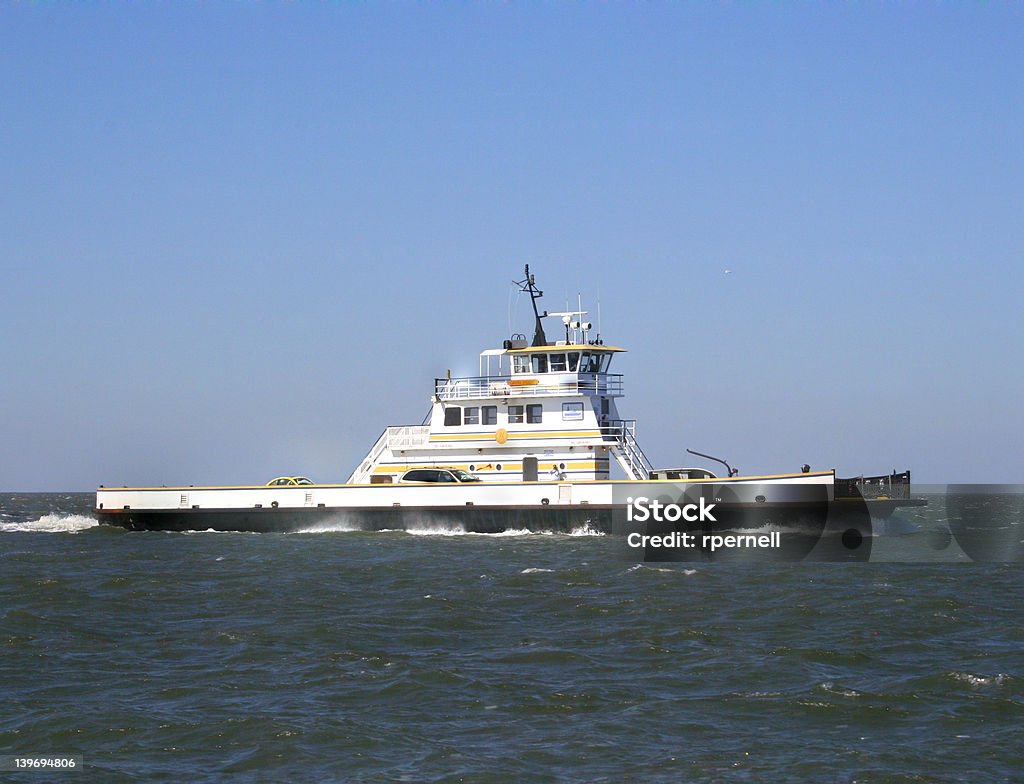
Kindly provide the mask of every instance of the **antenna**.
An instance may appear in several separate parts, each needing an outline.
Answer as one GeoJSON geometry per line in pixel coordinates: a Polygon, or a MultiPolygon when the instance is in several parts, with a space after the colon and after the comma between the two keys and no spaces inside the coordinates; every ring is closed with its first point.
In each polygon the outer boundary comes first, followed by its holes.
{"type": "Polygon", "coordinates": [[[547,342],[541,321],[542,317],[547,315],[546,310],[543,316],[539,311],[537,305],[537,300],[543,296],[543,292],[536,288],[534,276],[530,273],[528,263],[525,267],[525,280],[516,282],[522,292],[530,294],[535,317],[535,333],[532,345],[535,347],[540,346],[546,346],[547,342]]]}
{"type": "MultiPolygon", "coordinates": [[[[578,297],[578,311],[580,315],[580,321],[582,321],[582,316],[586,314],[582,310],[582,301],[581,294],[579,291],[577,295],[578,297]]],[[[585,343],[585,337],[584,340],[585,343]]]]}

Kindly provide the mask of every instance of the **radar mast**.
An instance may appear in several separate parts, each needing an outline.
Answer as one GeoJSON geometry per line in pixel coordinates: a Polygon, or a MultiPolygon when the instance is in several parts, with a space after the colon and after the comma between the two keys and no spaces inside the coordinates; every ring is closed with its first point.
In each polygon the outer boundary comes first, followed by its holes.
{"type": "Polygon", "coordinates": [[[533,347],[546,346],[547,342],[541,319],[549,314],[545,311],[544,315],[539,312],[537,305],[537,300],[543,296],[543,292],[536,287],[534,275],[530,274],[528,263],[525,267],[525,272],[526,278],[522,281],[515,282],[520,286],[521,291],[530,294],[535,317],[535,333],[532,345],[533,347]]]}

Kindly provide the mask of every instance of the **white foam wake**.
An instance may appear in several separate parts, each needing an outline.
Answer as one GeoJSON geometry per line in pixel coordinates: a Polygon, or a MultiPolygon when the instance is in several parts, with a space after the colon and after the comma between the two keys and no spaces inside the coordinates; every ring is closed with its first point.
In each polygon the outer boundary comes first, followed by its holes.
{"type": "Polygon", "coordinates": [[[355,532],[364,530],[355,524],[341,522],[333,523],[326,523],[315,525],[300,529],[294,532],[302,534],[320,533],[355,532]]]}
{"type": "Polygon", "coordinates": [[[595,528],[589,524],[585,524],[585,525],[575,528],[569,532],[569,536],[577,537],[592,536],[605,536],[605,533],[595,528]]]}
{"type": "Polygon", "coordinates": [[[527,529],[507,529],[499,532],[491,533],[469,532],[459,527],[411,527],[403,530],[406,534],[417,536],[478,536],[490,538],[530,536],[539,534],[527,529]]]}
{"type": "Polygon", "coordinates": [[[674,568],[666,568],[653,566],[645,563],[639,563],[626,569],[626,573],[633,572],[642,569],[649,571],[669,573],[680,574],[687,576],[693,575],[697,573],[697,569],[687,568],[682,569],[674,568]]]}
{"type": "Polygon", "coordinates": [[[973,687],[983,687],[993,685],[1002,686],[1008,677],[1004,674],[997,674],[993,676],[982,676],[967,672],[953,672],[952,677],[956,680],[973,687]]]}
{"type": "Polygon", "coordinates": [[[54,533],[76,533],[97,526],[99,522],[93,517],[82,515],[69,515],[47,514],[34,521],[0,523],[0,532],[31,532],[54,533]]]}

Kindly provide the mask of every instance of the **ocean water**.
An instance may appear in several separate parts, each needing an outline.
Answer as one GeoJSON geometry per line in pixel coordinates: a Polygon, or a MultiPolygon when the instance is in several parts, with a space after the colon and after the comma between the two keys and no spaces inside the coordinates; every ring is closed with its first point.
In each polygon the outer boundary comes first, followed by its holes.
{"type": "Polygon", "coordinates": [[[132,532],[94,525],[90,494],[0,495],[0,758],[76,756],[76,771],[0,771],[10,781],[202,781],[971,782],[1020,781],[1024,776],[1024,578],[1020,563],[912,563],[636,564],[623,561],[621,543],[599,535],[459,535],[456,529],[412,533],[329,530],[284,535],[132,532]]]}

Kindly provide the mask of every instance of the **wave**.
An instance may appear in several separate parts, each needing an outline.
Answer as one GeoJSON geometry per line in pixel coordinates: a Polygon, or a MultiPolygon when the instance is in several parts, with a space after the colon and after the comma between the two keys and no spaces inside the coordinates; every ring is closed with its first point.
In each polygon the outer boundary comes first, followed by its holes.
{"type": "Polygon", "coordinates": [[[416,536],[469,536],[500,537],[515,537],[535,535],[539,533],[525,529],[507,529],[500,532],[490,533],[468,532],[463,528],[455,526],[451,527],[416,527],[404,529],[405,533],[416,536]]]}
{"type": "Polygon", "coordinates": [[[72,514],[71,515],[47,514],[33,521],[11,522],[0,523],[0,532],[70,533],[77,533],[100,525],[95,518],[89,516],[72,514]]]}
{"type": "Polygon", "coordinates": [[[647,571],[681,574],[687,576],[697,574],[697,569],[685,568],[681,569],[652,566],[649,564],[639,563],[626,569],[626,573],[628,573],[643,569],[647,571]]]}
{"type": "Polygon", "coordinates": [[[463,536],[468,533],[463,529],[458,527],[426,527],[420,528],[397,529],[385,529],[381,532],[401,532],[415,536],[463,536]]]}
{"type": "Polygon", "coordinates": [[[311,526],[294,531],[293,533],[305,534],[314,533],[337,533],[358,532],[363,530],[360,526],[350,523],[339,522],[335,523],[325,523],[311,526]]]}
{"type": "Polygon", "coordinates": [[[535,536],[565,536],[578,537],[605,536],[606,534],[588,525],[581,526],[568,532],[562,532],[550,530],[532,530],[524,528],[507,529],[499,532],[488,533],[478,532],[468,532],[458,525],[444,527],[438,526],[412,527],[404,529],[386,529],[390,530],[403,530],[407,534],[422,536],[480,536],[490,538],[535,536]]]}
{"type": "Polygon", "coordinates": [[[1008,678],[1006,674],[1001,673],[991,676],[983,676],[968,672],[954,672],[947,674],[953,679],[974,688],[993,686],[1001,686],[1005,684],[1008,678]]]}

